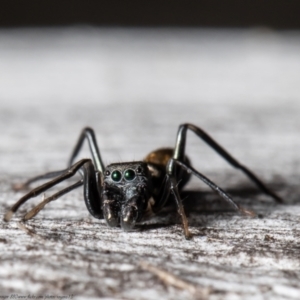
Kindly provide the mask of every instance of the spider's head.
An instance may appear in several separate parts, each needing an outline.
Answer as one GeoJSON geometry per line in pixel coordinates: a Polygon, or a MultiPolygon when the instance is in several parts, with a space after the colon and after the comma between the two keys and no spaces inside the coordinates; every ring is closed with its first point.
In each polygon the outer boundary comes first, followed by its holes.
{"type": "Polygon", "coordinates": [[[112,227],[120,225],[125,230],[129,230],[133,228],[137,222],[143,218],[144,214],[147,209],[152,187],[151,176],[148,170],[147,164],[143,162],[132,162],[128,163],[116,163],[108,165],[104,171],[103,192],[103,211],[104,217],[108,225],[112,227]]]}

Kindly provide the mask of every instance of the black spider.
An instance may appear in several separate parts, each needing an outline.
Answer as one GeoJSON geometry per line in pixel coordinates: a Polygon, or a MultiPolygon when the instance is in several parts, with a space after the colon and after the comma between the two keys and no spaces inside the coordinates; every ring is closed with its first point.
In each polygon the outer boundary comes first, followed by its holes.
{"type": "Polygon", "coordinates": [[[183,226],[185,237],[190,238],[187,221],[179,191],[187,182],[192,174],[199,178],[231,205],[236,210],[244,214],[253,215],[254,213],[241,207],[233,201],[231,197],[209,179],[191,167],[189,160],[185,155],[186,136],[188,128],[209,145],[234,167],[243,171],[263,192],[272,197],[278,202],[284,202],[281,198],[273,192],[247,168],[243,166],[201,129],[191,124],[181,124],[178,129],[176,144],[174,149],[169,148],[159,149],[149,154],[143,161],[111,164],[105,167],[102,161],[95,137],[94,131],[90,128],[83,129],[72,155],[67,169],[60,171],[52,172],[32,178],[22,185],[14,187],[18,190],[28,187],[32,182],[42,179],[55,178],[50,181],[32,190],[15,203],[5,215],[4,220],[9,221],[18,208],[29,199],[38,195],[79,172],[82,178],[77,182],[45,199],[24,216],[24,220],[31,219],[48,203],[78,187],[84,185],[84,198],[86,206],[91,215],[99,219],[105,218],[107,224],[112,227],[121,226],[123,230],[131,230],[135,224],[160,211],[165,205],[170,194],[173,194],[183,226]],[[88,142],[93,159],[83,159],[73,164],[86,138],[88,142]]]}

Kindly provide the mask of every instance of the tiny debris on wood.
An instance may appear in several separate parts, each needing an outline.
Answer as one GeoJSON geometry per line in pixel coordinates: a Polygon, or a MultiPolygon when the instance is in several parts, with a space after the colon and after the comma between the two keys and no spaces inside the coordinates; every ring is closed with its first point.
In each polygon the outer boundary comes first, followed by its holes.
{"type": "Polygon", "coordinates": [[[186,290],[193,296],[197,299],[203,299],[203,300],[207,299],[211,291],[211,289],[207,287],[203,287],[201,288],[188,282],[181,279],[173,274],[155,266],[145,261],[141,261],[139,265],[140,265],[141,268],[154,274],[168,286],[169,285],[173,286],[179,289],[186,290]]]}

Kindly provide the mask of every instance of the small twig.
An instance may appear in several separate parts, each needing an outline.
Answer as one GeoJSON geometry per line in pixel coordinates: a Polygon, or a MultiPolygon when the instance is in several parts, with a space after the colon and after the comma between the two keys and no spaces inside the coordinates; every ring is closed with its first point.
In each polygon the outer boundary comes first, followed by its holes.
{"type": "Polygon", "coordinates": [[[31,237],[35,239],[35,241],[43,245],[47,242],[47,244],[51,245],[55,245],[55,247],[58,247],[59,244],[61,247],[65,247],[67,245],[65,242],[61,241],[56,242],[44,237],[37,233],[33,230],[28,228],[25,224],[24,222],[20,221],[18,223],[17,221],[17,226],[27,234],[31,236],[31,237]]]}
{"type": "Polygon", "coordinates": [[[186,290],[192,294],[192,295],[198,299],[206,299],[209,295],[211,291],[211,289],[206,287],[207,288],[201,288],[194,285],[188,282],[183,280],[176,276],[147,262],[143,261],[142,261],[138,264],[142,267],[141,268],[152,273],[158,277],[167,285],[171,285],[179,289],[186,290]]]}
{"type": "Polygon", "coordinates": [[[41,236],[36,233],[32,230],[25,226],[26,225],[22,222],[17,222],[18,227],[26,233],[32,237],[37,239],[41,241],[41,242],[45,242],[47,240],[45,239],[41,236]]]}

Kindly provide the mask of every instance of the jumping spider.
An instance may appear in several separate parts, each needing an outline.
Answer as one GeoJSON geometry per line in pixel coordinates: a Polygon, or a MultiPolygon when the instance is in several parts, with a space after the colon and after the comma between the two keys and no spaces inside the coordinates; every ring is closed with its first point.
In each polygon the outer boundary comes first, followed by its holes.
{"type": "Polygon", "coordinates": [[[82,132],[71,156],[67,169],[48,173],[30,179],[22,185],[14,186],[16,190],[25,188],[37,180],[55,178],[32,190],[15,203],[5,215],[4,220],[9,221],[18,208],[28,200],[44,192],[59,183],[73,176],[79,171],[81,179],[75,183],[45,199],[24,216],[24,220],[28,220],[34,217],[48,203],[78,187],[83,186],[85,203],[88,210],[93,217],[100,219],[104,218],[108,226],[114,227],[119,226],[126,231],[132,229],[137,223],[158,212],[164,207],[171,193],[172,194],[182,221],[185,237],[190,239],[191,235],[188,228],[188,224],[179,191],[188,181],[192,174],[201,180],[216,192],[236,210],[244,214],[253,215],[254,213],[239,206],[228,194],[206,177],[194,169],[185,155],[185,150],[187,130],[190,130],[203,140],[234,167],[242,171],[265,193],[280,203],[284,201],[266,186],[254,173],[241,164],[201,129],[191,124],[183,124],[179,126],[175,148],[164,148],[151,152],[143,161],[111,164],[105,167],[100,154],[93,129],[85,128],[82,132]],[[92,159],[83,159],[75,163],[74,162],[86,138],[89,142],[92,159]]]}

